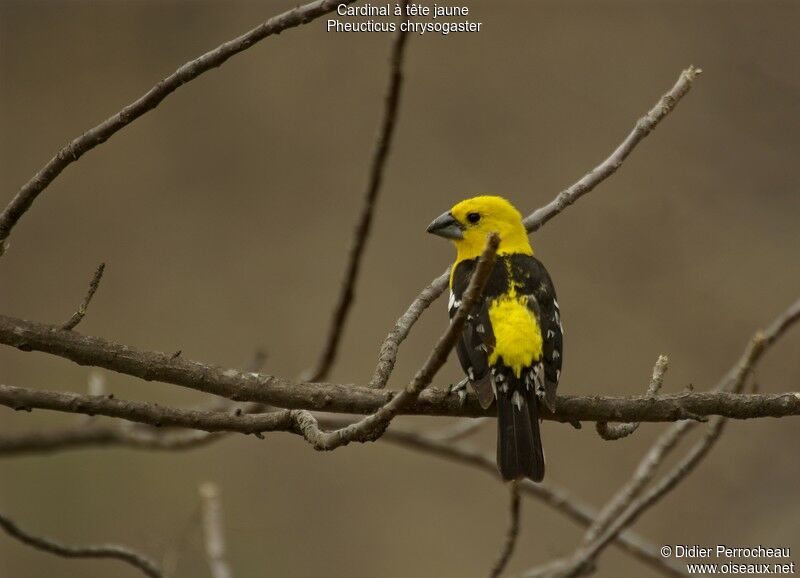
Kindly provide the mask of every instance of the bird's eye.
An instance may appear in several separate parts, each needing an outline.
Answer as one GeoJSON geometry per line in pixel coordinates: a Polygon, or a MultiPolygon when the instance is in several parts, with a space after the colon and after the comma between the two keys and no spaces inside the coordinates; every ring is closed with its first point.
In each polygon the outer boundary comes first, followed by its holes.
{"type": "Polygon", "coordinates": [[[475,224],[479,222],[480,218],[481,218],[479,213],[474,212],[467,214],[467,219],[471,224],[475,224]]]}

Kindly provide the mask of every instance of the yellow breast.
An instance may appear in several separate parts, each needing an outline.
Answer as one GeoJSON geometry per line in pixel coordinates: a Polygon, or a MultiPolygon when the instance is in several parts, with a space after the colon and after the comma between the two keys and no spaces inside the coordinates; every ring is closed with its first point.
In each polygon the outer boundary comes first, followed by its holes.
{"type": "Polygon", "coordinates": [[[502,296],[491,303],[488,312],[495,339],[495,347],[489,357],[489,364],[494,365],[500,358],[506,366],[511,368],[515,375],[519,378],[523,369],[532,365],[534,361],[539,360],[542,354],[542,335],[538,324],[533,313],[528,309],[526,296],[517,296],[513,290],[509,294],[502,296]]]}

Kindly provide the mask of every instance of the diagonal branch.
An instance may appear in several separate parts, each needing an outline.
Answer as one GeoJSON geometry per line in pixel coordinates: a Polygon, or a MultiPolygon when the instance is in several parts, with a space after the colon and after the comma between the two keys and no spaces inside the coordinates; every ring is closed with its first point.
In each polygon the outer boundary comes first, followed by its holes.
{"type": "MultiPolygon", "coordinates": [[[[157,429],[116,422],[111,424],[93,424],[89,426],[57,429],[43,432],[37,431],[0,437],[0,457],[8,457],[16,455],[62,451],[72,449],[124,447],[160,451],[181,451],[203,446],[221,439],[219,434],[209,435],[204,431],[157,429]],[[135,427],[120,427],[131,425],[135,427]]],[[[456,444],[414,431],[392,428],[385,432],[380,440],[464,465],[473,467],[498,479],[494,457],[464,445],[456,444]]],[[[597,515],[593,508],[550,482],[538,484],[523,480],[520,490],[523,494],[536,498],[565,515],[579,525],[589,526],[597,515]]],[[[684,575],[680,572],[673,572],[673,565],[659,556],[656,546],[633,532],[624,532],[615,538],[615,543],[624,551],[668,575],[684,575]]],[[[325,418],[324,424],[333,427],[342,427],[350,423],[341,418],[325,418]]]]}
{"type": "MultiPolygon", "coordinates": [[[[477,264],[459,309],[445,332],[434,347],[427,360],[405,389],[395,394],[387,395],[388,399],[367,416],[356,422],[330,432],[322,431],[316,419],[310,412],[287,410],[253,415],[238,411],[230,413],[219,411],[182,410],[139,402],[118,400],[111,396],[92,396],[69,393],[41,391],[0,385],[0,404],[19,410],[29,410],[34,407],[122,418],[156,426],[173,426],[212,431],[234,431],[257,434],[266,431],[286,431],[302,435],[316,450],[332,450],[355,441],[362,442],[373,441],[382,435],[394,417],[416,403],[418,398],[445,362],[460,335],[467,318],[480,296],[492,270],[499,241],[497,234],[490,234],[486,247],[477,264]]],[[[223,373],[230,378],[240,374],[231,369],[223,373]]],[[[169,356],[170,362],[186,363],[173,356],[169,356]]],[[[367,389],[370,394],[381,394],[367,389]]]]}
{"type": "Polygon", "coordinates": [[[231,57],[246,50],[267,37],[278,34],[285,30],[308,23],[325,14],[334,11],[339,4],[351,4],[356,0],[317,0],[304,5],[299,6],[273,17],[255,28],[186,63],[154,86],[146,93],[109,118],[67,144],[23,186],[0,215],[0,255],[13,228],[37,198],[63,170],[87,152],[106,141],[117,132],[157,106],[169,95],[183,85],[195,79],[204,73],[223,64],[231,57]]]}
{"type": "Polygon", "coordinates": [[[486,245],[478,261],[462,300],[462,304],[452,319],[447,329],[436,344],[426,361],[407,387],[394,396],[374,413],[354,423],[331,432],[323,432],[319,430],[317,420],[308,412],[299,412],[298,424],[302,434],[317,450],[330,450],[354,441],[364,442],[376,440],[383,434],[393,418],[399,413],[416,402],[421,392],[430,385],[431,381],[444,364],[462,332],[468,317],[480,298],[493,268],[500,239],[496,233],[491,233],[487,239],[486,245]]]}
{"type": "MultiPolygon", "coordinates": [[[[499,478],[494,456],[463,445],[440,441],[417,432],[393,429],[386,432],[382,439],[386,442],[431,454],[460,464],[474,467],[497,479],[499,478]]],[[[594,520],[597,513],[593,508],[565,490],[549,482],[535,483],[529,480],[521,480],[519,489],[524,494],[535,497],[580,525],[589,526],[594,520]]],[[[615,536],[615,544],[626,552],[659,571],[670,576],[683,576],[684,574],[678,566],[660,556],[658,547],[635,533],[626,531],[615,536]]]]}
{"type": "Polygon", "coordinates": [[[399,28],[394,39],[390,61],[390,80],[386,95],[382,121],[373,152],[369,173],[367,188],[349,257],[346,273],[329,329],[325,347],[315,368],[309,371],[306,380],[314,382],[326,379],[335,360],[348,315],[353,303],[356,285],[364,252],[370,232],[377,199],[381,188],[384,169],[389,154],[399,109],[403,78],[402,69],[408,33],[399,28]]]}
{"type": "Polygon", "coordinates": [[[153,561],[142,555],[126,547],[112,544],[85,546],[78,547],[65,545],[48,538],[36,536],[22,529],[12,520],[4,515],[0,514],[0,526],[7,534],[23,543],[39,550],[63,557],[70,558],[115,559],[125,562],[138,569],[146,575],[152,578],[164,578],[163,574],[153,561]]]}
{"type": "MultiPolygon", "coordinates": [[[[615,173],[637,145],[656,128],[659,123],[673,110],[677,104],[690,90],[693,82],[702,71],[694,66],[690,66],[680,74],[676,83],[657,103],[650,111],[637,122],[634,128],[612,154],[570,187],[560,192],[551,202],[535,211],[524,219],[524,223],[529,233],[535,232],[551,219],[560,213],[584,195],[590,192],[606,179],[615,173]]],[[[381,346],[378,365],[370,382],[370,387],[380,389],[385,387],[394,366],[400,344],[405,340],[413,326],[427,307],[446,290],[449,277],[449,270],[432,281],[430,285],[424,289],[398,321],[381,346]]]]}
{"type": "MultiPolygon", "coordinates": [[[[629,505],[653,479],[659,466],[691,429],[696,423],[691,421],[682,421],[675,424],[662,434],[641,461],[633,475],[618,491],[602,510],[601,514],[585,535],[584,542],[589,543],[595,540],[629,505]]],[[[800,300],[798,300],[773,322],[762,335],[758,346],[751,344],[741,358],[715,386],[713,391],[722,392],[731,390],[735,393],[741,389],[746,372],[757,364],[764,352],[794,323],[800,318],[800,300]]]]}
{"type": "Polygon", "coordinates": [[[569,188],[563,191],[551,202],[523,220],[528,232],[534,232],[585,194],[593,190],[596,186],[615,173],[637,145],[656,128],[659,123],[673,110],[677,104],[690,90],[693,82],[702,71],[699,67],[690,66],[682,72],[674,86],[660,98],[654,107],[638,120],[634,128],[612,154],[569,188]]]}
{"type": "Polygon", "coordinates": [[[418,320],[426,309],[442,294],[447,287],[449,276],[449,270],[438,277],[417,296],[407,310],[398,320],[386,338],[381,346],[378,363],[368,387],[375,389],[384,389],[394,369],[400,345],[408,336],[413,326],[418,320]]]}
{"type": "MultiPolygon", "coordinates": [[[[640,515],[668,493],[692,472],[712,448],[720,436],[727,420],[724,416],[716,416],[710,420],[703,436],[669,472],[647,491],[643,493],[645,485],[651,480],[658,465],[689,429],[686,422],[675,424],[658,440],[645,457],[631,480],[619,490],[590,528],[582,545],[567,559],[528,572],[525,577],[546,576],[550,578],[571,578],[590,573],[594,568],[595,560],[619,533],[636,521],[640,515]]],[[[763,332],[759,331],[751,341],[740,359],[718,384],[714,390],[722,391],[741,392],[747,379],[766,351],[790,327],[800,319],[800,299],[786,310],[763,332]]]]}

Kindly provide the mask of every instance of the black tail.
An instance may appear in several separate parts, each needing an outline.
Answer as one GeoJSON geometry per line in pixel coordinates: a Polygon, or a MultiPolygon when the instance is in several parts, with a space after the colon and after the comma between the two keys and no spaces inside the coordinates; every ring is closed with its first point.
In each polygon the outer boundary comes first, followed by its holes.
{"type": "MultiPolygon", "coordinates": [[[[539,429],[538,402],[533,391],[515,383],[510,383],[506,392],[498,391],[497,400],[498,431],[497,442],[497,465],[504,480],[513,480],[526,477],[536,482],[542,481],[544,474],[544,459],[539,429]]],[[[511,381],[516,381],[512,375],[511,381]]]]}

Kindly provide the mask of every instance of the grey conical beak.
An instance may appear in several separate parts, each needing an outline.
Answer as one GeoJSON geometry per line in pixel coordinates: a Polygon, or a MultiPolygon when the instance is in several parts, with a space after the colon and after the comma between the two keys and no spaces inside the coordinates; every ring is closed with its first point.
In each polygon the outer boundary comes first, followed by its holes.
{"type": "Polygon", "coordinates": [[[450,212],[446,212],[434,220],[427,228],[427,232],[449,239],[459,240],[464,238],[462,225],[454,218],[450,212]]]}

